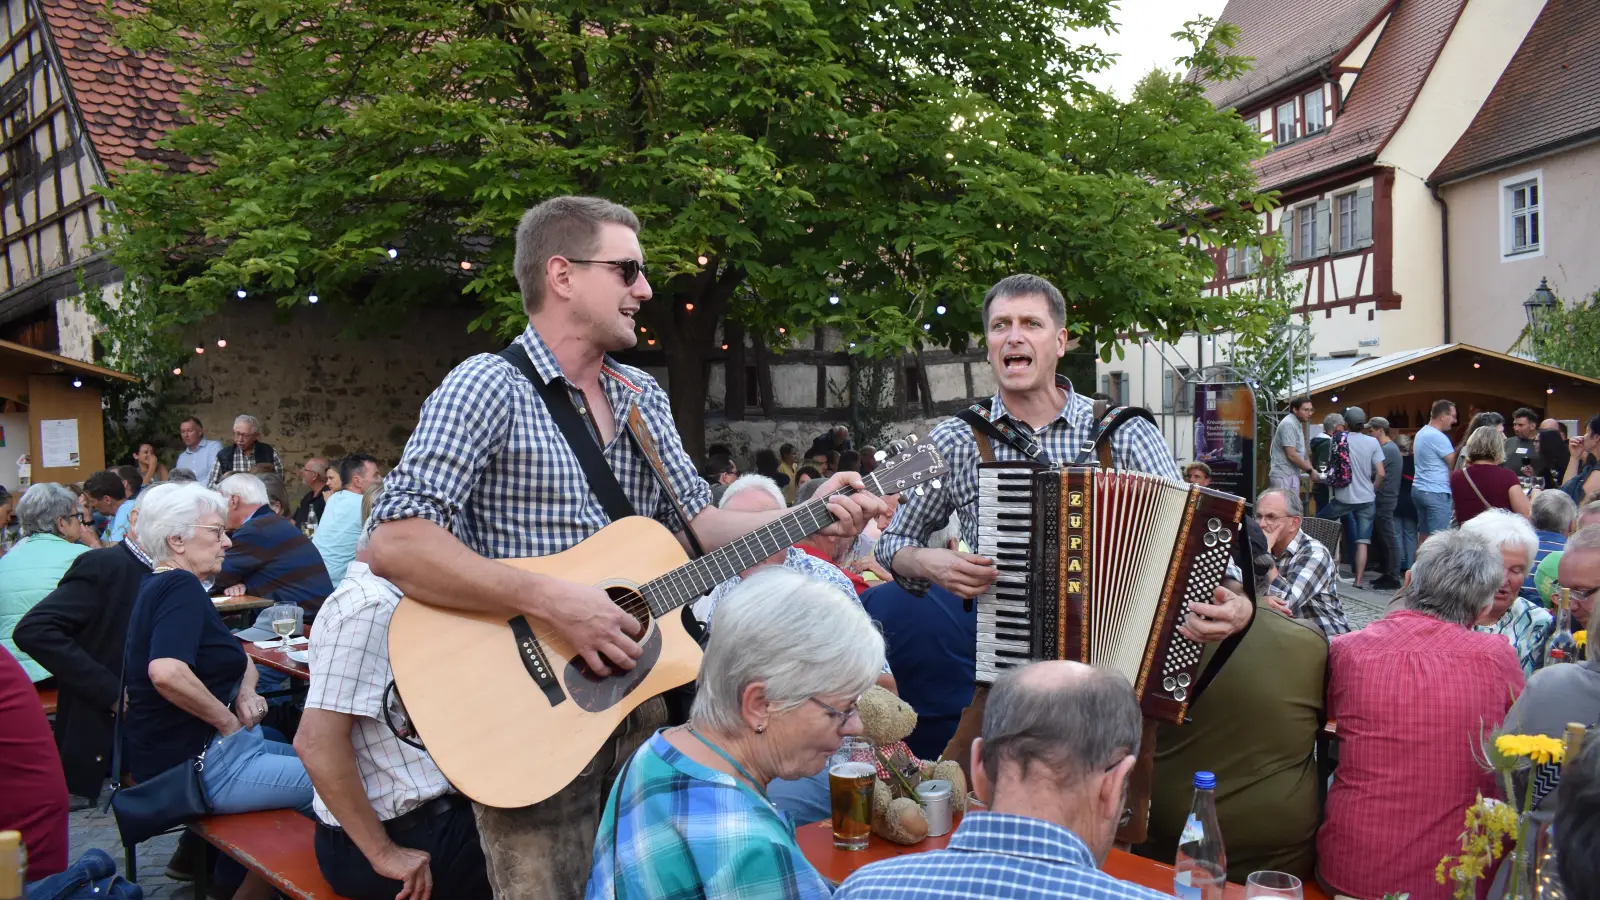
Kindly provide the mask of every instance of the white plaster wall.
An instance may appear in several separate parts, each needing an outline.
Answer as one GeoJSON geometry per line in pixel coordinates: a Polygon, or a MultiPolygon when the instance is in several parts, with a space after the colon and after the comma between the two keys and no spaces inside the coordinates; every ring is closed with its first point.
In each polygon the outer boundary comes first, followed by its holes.
{"type": "MultiPolygon", "coordinates": [[[[1379,38],[1390,20],[1390,16],[1385,16],[1377,26],[1341,60],[1337,61],[1344,66],[1359,68],[1364,66],[1379,38]]],[[[1359,77],[1359,73],[1345,73],[1340,76],[1339,85],[1342,97],[1348,97],[1351,89],[1359,77]]]]}
{"type": "Polygon", "coordinates": [[[1450,266],[1454,339],[1503,352],[1516,343],[1526,322],[1522,304],[1545,276],[1553,290],[1570,303],[1600,290],[1600,156],[1599,141],[1442,187],[1441,192],[1450,209],[1450,266]],[[1542,175],[1541,216],[1543,254],[1505,257],[1501,239],[1501,180],[1533,171],[1542,175]]]}

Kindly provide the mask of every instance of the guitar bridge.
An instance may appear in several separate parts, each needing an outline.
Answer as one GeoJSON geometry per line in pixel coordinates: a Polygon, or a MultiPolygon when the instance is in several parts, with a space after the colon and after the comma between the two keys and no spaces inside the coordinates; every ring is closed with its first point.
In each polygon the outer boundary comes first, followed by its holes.
{"type": "Polygon", "coordinates": [[[510,619],[508,623],[514,634],[517,642],[520,657],[527,672],[544,694],[553,707],[566,700],[566,695],[552,671],[542,647],[539,643],[526,617],[519,616],[510,619]]]}

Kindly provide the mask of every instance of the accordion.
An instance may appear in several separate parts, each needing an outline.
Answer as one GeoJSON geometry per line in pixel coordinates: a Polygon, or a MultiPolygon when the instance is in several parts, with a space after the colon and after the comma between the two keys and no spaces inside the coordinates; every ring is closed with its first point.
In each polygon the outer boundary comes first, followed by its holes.
{"type": "Polygon", "coordinates": [[[979,553],[994,559],[999,575],[989,591],[977,598],[977,682],[992,683],[1003,671],[1038,660],[1073,660],[1118,671],[1128,678],[1147,718],[1181,723],[1201,664],[1202,646],[1177,634],[1190,601],[1209,602],[1225,572],[1244,507],[1243,498],[1146,474],[1091,468],[1044,469],[1027,463],[983,463],[978,466],[979,553]]]}

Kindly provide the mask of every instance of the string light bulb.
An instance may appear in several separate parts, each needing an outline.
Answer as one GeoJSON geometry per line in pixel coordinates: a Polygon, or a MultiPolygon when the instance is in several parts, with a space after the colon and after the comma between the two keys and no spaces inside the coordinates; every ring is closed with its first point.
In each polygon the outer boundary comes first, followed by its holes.
{"type": "Polygon", "coordinates": [[[728,350],[729,346],[727,343],[723,343],[720,348],[724,351],[728,350]]]}
{"type": "Polygon", "coordinates": [[[204,355],[205,349],[203,346],[197,345],[194,350],[196,355],[204,355]]]}
{"type": "Polygon", "coordinates": [[[931,331],[931,323],[924,323],[923,327],[924,331],[931,331]]]}
{"type": "Polygon", "coordinates": [[[708,264],[709,260],[706,255],[702,254],[703,255],[698,256],[697,261],[699,265],[704,266],[708,264]]]}
{"type": "Polygon", "coordinates": [[[245,299],[247,296],[247,291],[243,288],[236,290],[236,297],[240,299],[245,299]]]}
{"type": "Polygon", "coordinates": [[[655,339],[651,339],[647,340],[647,345],[648,345],[652,346],[656,344],[656,340],[655,339]]]}
{"type": "Polygon", "coordinates": [[[943,305],[937,305],[936,308],[936,313],[940,315],[944,315],[947,311],[947,307],[943,305]]]}
{"type": "Polygon", "coordinates": [[[390,259],[396,259],[398,256],[398,250],[395,248],[390,248],[387,250],[387,254],[390,259]]]}
{"type": "Polygon", "coordinates": [[[784,327],[779,327],[778,329],[778,333],[781,334],[785,334],[786,332],[786,328],[784,327]]]}
{"type": "Polygon", "coordinates": [[[311,304],[315,304],[319,302],[319,297],[316,293],[312,293],[308,295],[308,302],[311,304]]]}
{"type": "Polygon", "coordinates": [[[181,367],[175,367],[172,371],[175,376],[182,376],[182,371],[181,367]]]}
{"type": "Polygon", "coordinates": [[[218,339],[216,343],[219,348],[226,348],[228,342],[224,339],[218,339]]]}
{"type": "Polygon", "coordinates": [[[1330,402],[1338,403],[1339,397],[1336,395],[1330,396],[1330,402]]]}
{"type": "Polygon", "coordinates": [[[1554,392],[1553,386],[1547,386],[1546,393],[1548,395],[1552,395],[1554,392]]]}
{"type": "Polygon", "coordinates": [[[462,260],[459,265],[462,270],[472,270],[472,263],[466,260],[462,260]]]}
{"type": "Polygon", "coordinates": [[[696,306],[693,303],[685,303],[685,311],[692,312],[696,306]]]}
{"type": "Polygon", "coordinates": [[[1475,361],[1474,360],[1473,365],[1473,369],[1481,369],[1481,362],[1475,361]]]}
{"type": "Polygon", "coordinates": [[[1408,373],[1408,381],[1415,381],[1415,377],[1414,373],[1408,373]]]}
{"type": "Polygon", "coordinates": [[[76,378],[76,376],[72,382],[72,387],[77,388],[82,388],[82,382],[81,378],[76,378]]]}
{"type": "Polygon", "coordinates": [[[836,294],[832,294],[834,295],[830,295],[829,300],[830,305],[838,305],[840,302],[840,297],[836,294]]]}

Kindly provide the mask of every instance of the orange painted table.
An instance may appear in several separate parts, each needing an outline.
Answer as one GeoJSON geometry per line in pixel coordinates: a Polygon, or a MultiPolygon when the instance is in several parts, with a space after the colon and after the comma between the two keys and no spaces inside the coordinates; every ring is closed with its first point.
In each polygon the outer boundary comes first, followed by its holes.
{"type": "MultiPolygon", "coordinates": [[[[870,836],[868,848],[858,851],[839,850],[833,846],[831,821],[823,821],[797,828],[798,843],[806,858],[822,876],[836,883],[842,882],[857,869],[869,863],[904,855],[942,849],[947,845],[950,834],[927,838],[915,845],[903,846],[886,841],[874,834],[870,836]]],[[[1100,868],[1114,877],[1171,895],[1174,882],[1174,870],[1171,866],[1113,848],[1100,868]]],[[[1328,896],[1314,883],[1307,883],[1303,885],[1304,900],[1329,900],[1328,896]]],[[[1244,900],[1244,886],[1229,882],[1224,893],[1225,900],[1244,900]]]]}

